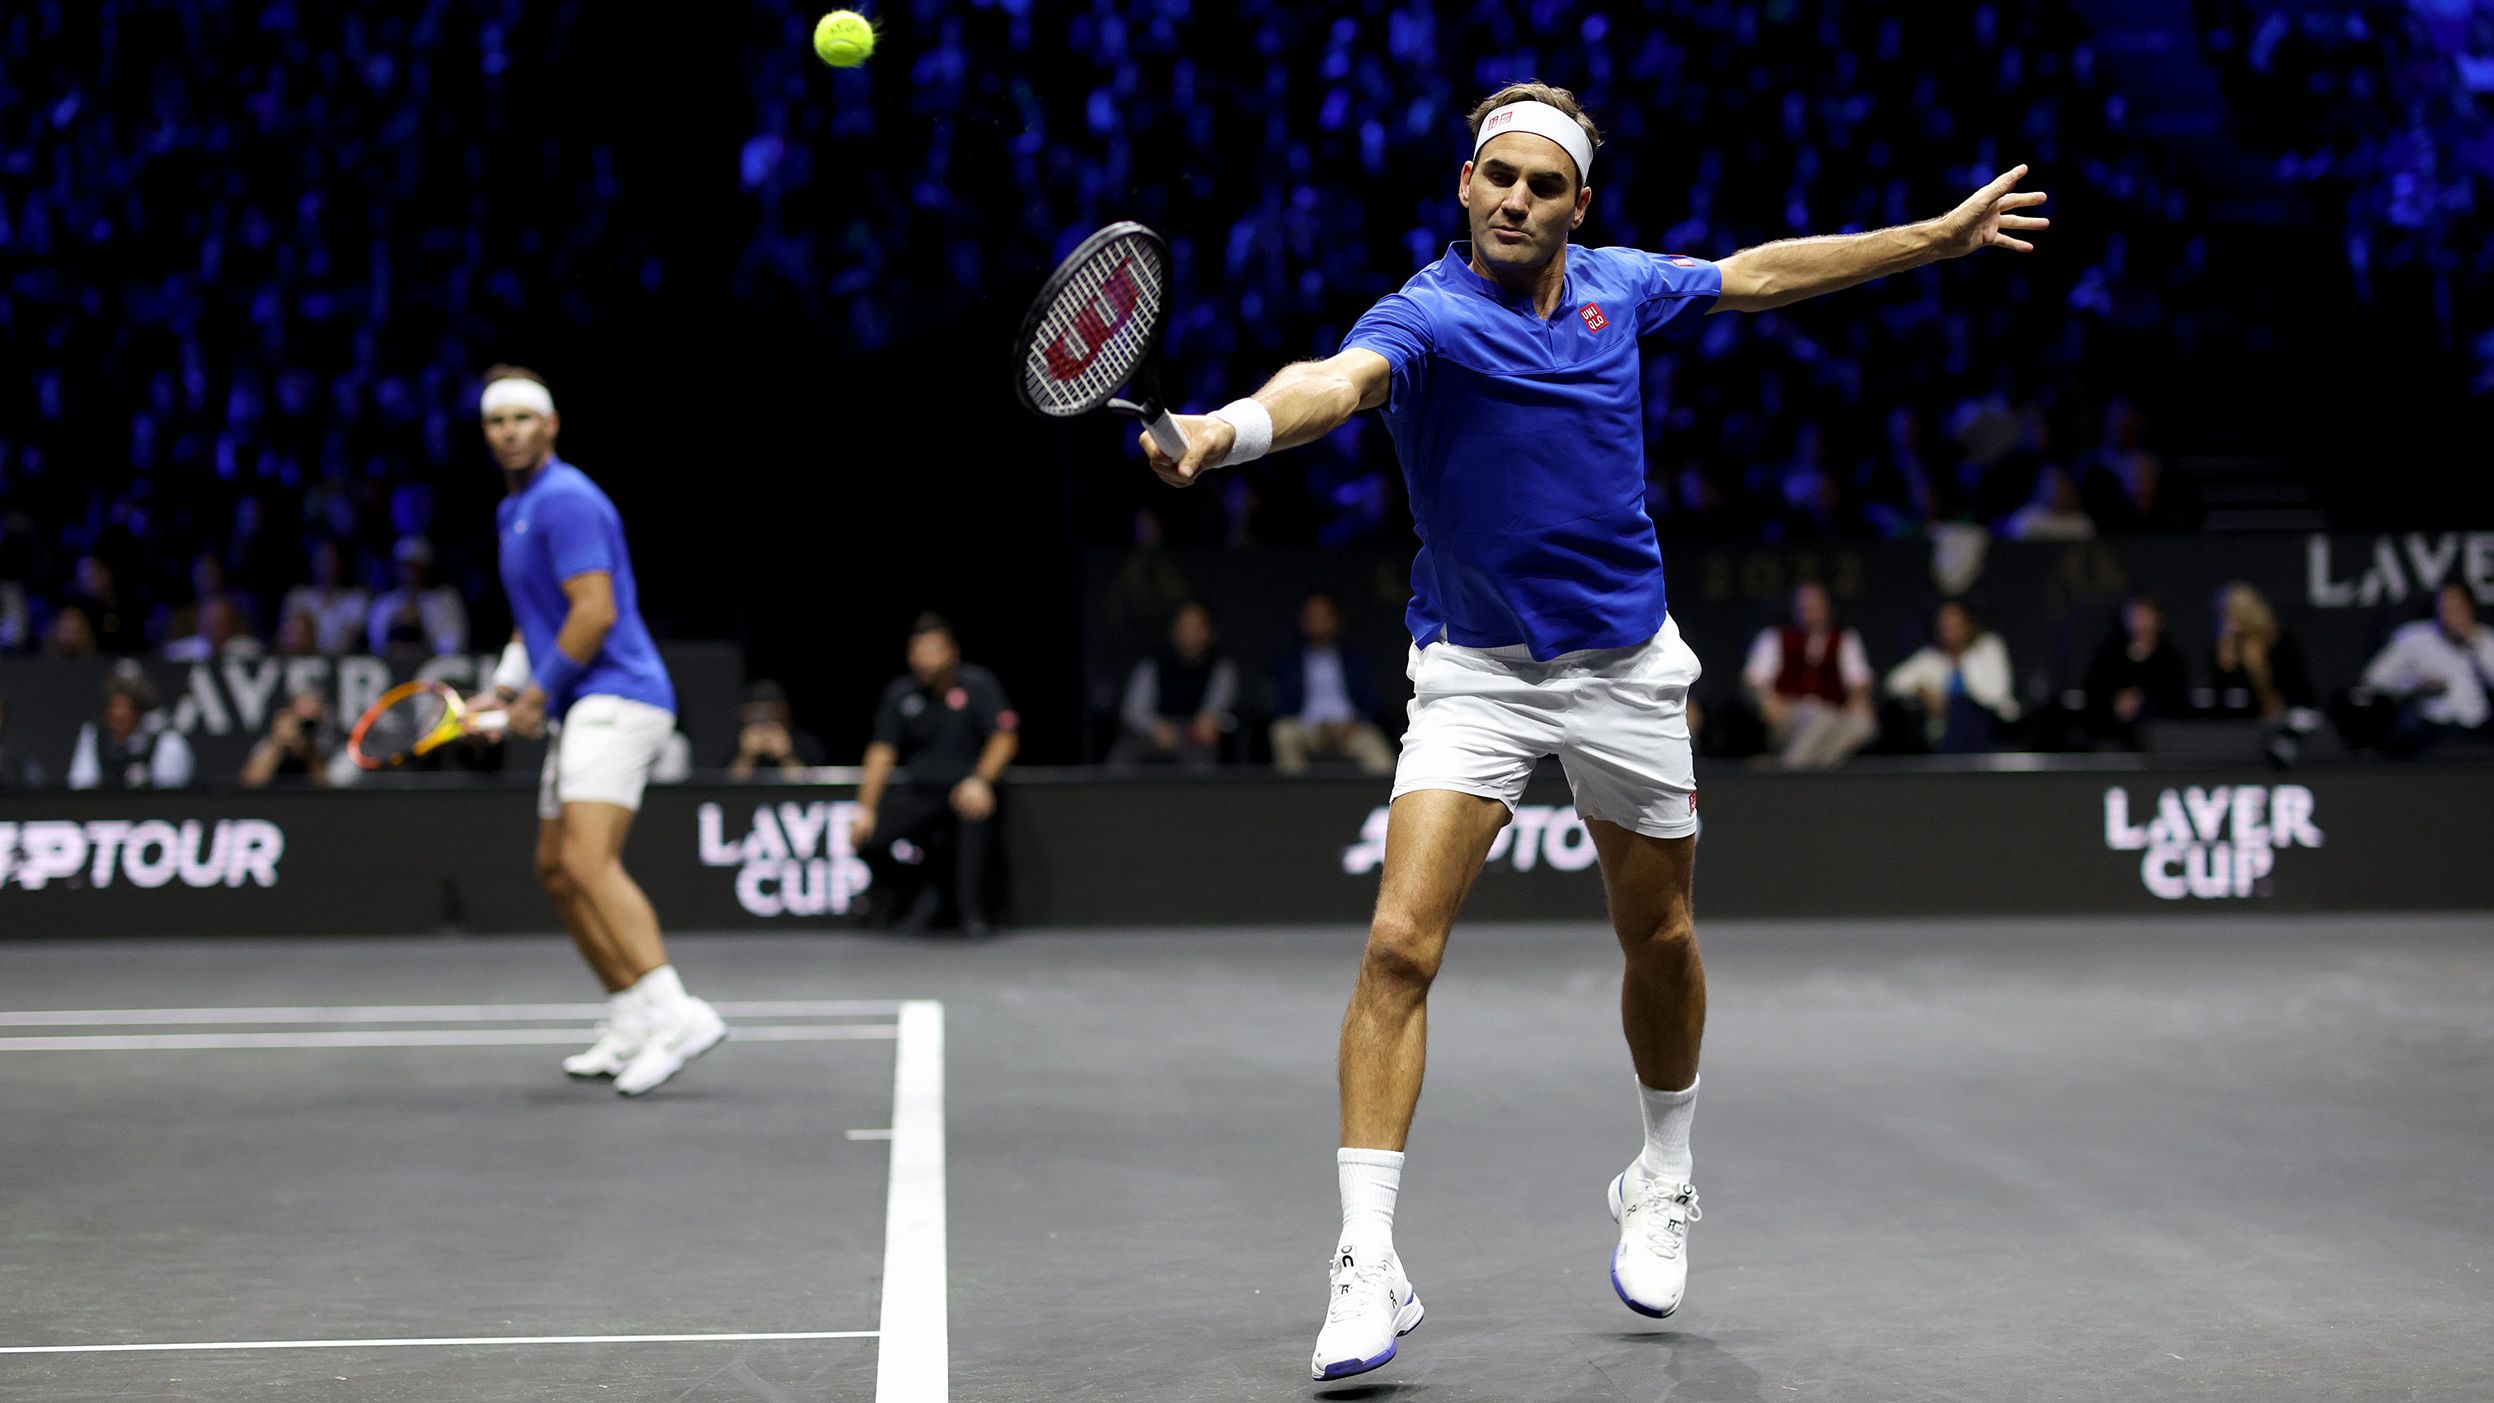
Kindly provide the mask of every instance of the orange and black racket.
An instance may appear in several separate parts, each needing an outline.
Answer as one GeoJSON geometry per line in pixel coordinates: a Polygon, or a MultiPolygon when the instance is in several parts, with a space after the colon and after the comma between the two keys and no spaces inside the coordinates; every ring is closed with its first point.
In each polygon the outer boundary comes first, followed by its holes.
{"type": "Polygon", "coordinates": [[[396,685],[376,700],[357,721],[350,736],[349,752],[355,763],[369,771],[399,766],[469,734],[500,732],[506,723],[506,714],[499,710],[470,710],[454,688],[440,681],[420,680],[396,685]]]}

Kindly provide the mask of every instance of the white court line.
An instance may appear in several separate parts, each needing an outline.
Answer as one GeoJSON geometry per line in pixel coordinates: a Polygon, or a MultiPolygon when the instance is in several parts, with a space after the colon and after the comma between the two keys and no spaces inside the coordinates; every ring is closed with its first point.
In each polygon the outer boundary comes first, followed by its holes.
{"type": "Polygon", "coordinates": [[[883,1265],[876,1403],[947,1403],[949,1389],[944,1094],[944,1011],[940,1001],[912,1001],[902,1004],[896,1048],[885,1254],[883,1265]]]}
{"type": "MultiPolygon", "coordinates": [[[[602,1003],[384,1006],[318,1006],[0,1011],[0,1026],[30,1027],[467,1022],[524,1022],[603,1018],[609,1010],[602,1003]]],[[[715,1001],[714,1008],[728,1018],[831,1017],[895,1014],[903,1005],[898,1001],[820,1000],[812,1001],[715,1001]]]]}
{"type": "Polygon", "coordinates": [[[378,1348],[441,1346],[748,1342],[875,1338],[877,1330],[844,1331],[621,1335],[507,1336],[166,1343],[38,1346],[0,1346],[0,1355],[96,1353],[378,1348]]]}
{"type": "MultiPolygon", "coordinates": [[[[579,1043],[587,1034],[580,1028],[499,1028],[495,1029],[350,1029],[327,1031],[107,1034],[0,1037],[0,1054],[16,1052],[177,1051],[344,1048],[483,1047],[579,1043]]],[[[740,1025],[730,1030],[732,1042],[815,1042],[894,1039],[902,1024],[740,1025]]]]}
{"type": "Polygon", "coordinates": [[[851,1128],[844,1133],[849,1141],[889,1141],[894,1133],[888,1128],[851,1128]]]}

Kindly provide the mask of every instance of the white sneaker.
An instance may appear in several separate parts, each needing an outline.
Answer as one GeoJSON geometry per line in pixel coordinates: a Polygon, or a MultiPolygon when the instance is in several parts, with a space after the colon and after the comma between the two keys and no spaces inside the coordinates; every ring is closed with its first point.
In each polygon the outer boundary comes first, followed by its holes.
{"type": "Polygon", "coordinates": [[[1398,1260],[1390,1251],[1382,1260],[1360,1261],[1350,1245],[1340,1247],[1331,1262],[1328,1316],[1319,1336],[1312,1361],[1312,1378],[1321,1381],[1339,1379],[1377,1368],[1395,1357],[1398,1336],[1410,1333],[1426,1314],[1398,1260]]]}
{"type": "Polygon", "coordinates": [[[649,1031],[645,1044],[616,1077],[616,1091],[627,1096],[638,1096],[664,1083],[695,1058],[719,1044],[727,1035],[727,1027],[707,1001],[687,996],[671,1011],[660,1015],[649,1031]]]}
{"type": "Polygon", "coordinates": [[[1656,1319],[1671,1316],[1682,1303],[1687,1277],[1686,1237],[1688,1225],[1702,1217],[1693,1185],[1647,1177],[1640,1158],[1611,1183],[1608,1192],[1609,1211],[1621,1229],[1610,1277],[1617,1295],[1633,1311],[1656,1319]]]}
{"type": "Polygon", "coordinates": [[[597,1037],[590,1047],[563,1060],[563,1070],[571,1077],[584,1079],[612,1077],[619,1075],[641,1048],[645,1040],[644,1030],[637,1025],[602,1021],[597,1026],[597,1037]]]}

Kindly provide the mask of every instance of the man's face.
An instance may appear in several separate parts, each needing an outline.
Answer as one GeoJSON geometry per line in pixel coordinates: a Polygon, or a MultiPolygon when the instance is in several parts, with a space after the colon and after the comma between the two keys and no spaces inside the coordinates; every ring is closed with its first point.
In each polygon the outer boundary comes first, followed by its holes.
{"type": "Polygon", "coordinates": [[[1529,272],[1539,269],[1561,250],[1588,207],[1591,190],[1578,184],[1573,157],[1549,139],[1529,132],[1509,132],[1491,139],[1462,170],[1458,199],[1466,210],[1476,259],[1494,271],[1529,272]]]}
{"type": "Polygon", "coordinates": [[[108,697],[104,709],[103,720],[108,731],[117,738],[126,738],[136,730],[143,714],[134,699],[125,694],[116,692],[108,697]]]}
{"type": "Polygon", "coordinates": [[[1172,642],[1179,654],[1190,659],[1202,656],[1211,646],[1213,639],[1213,629],[1209,613],[1199,606],[1188,606],[1180,610],[1172,621],[1172,642]]]}
{"type": "Polygon", "coordinates": [[[1938,644],[1945,651],[1953,654],[1963,653],[1974,639],[1971,617],[1960,607],[1950,604],[1940,610],[1935,621],[1935,633],[1938,644]]]}
{"type": "Polygon", "coordinates": [[[2125,625],[2130,637],[2138,643],[2152,643],[2161,636],[2163,621],[2161,610],[2154,604],[2144,600],[2133,600],[2125,608],[2125,625]]]}
{"type": "Polygon", "coordinates": [[[1314,644],[1322,645],[1331,643],[1340,633],[1339,612],[1331,599],[1321,595],[1309,597],[1304,603],[1300,625],[1303,638],[1314,644]]]}
{"type": "Polygon", "coordinates": [[[484,431],[487,442],[499,465],[507,472],[522,472],[536,468],[550,456],[559,427],[559,415],[544,416],[529,408],[505,405],[484,416],[484,431]]]}
{"type": "Polygon", "coordinates": [[[1807,631],[1818,632],[1828,628],[1832,618],[1832,611],[1825,589],[1817,584],[1805,584],[1796,589],[1793,599],[1793,611],[1796,624],[1807,631]]]}
{"type": "Polygon", "coordinates": [[[930,630],[913,636],[908,643],[908,663],[910,670],[921,684],[931,684],[955,666],[959,659],[957,645],[949,634],[940,630],[930,630]]]}
{"type": "Polygon", "coordinates": [[[2444,632],[2453,638],[2464,639],[2473,635],[2476,619],[2473,599],[2465,587],[2455,584],[2446,584],[2439,592],[2437,599],[2437,617],[2444,632]]]}

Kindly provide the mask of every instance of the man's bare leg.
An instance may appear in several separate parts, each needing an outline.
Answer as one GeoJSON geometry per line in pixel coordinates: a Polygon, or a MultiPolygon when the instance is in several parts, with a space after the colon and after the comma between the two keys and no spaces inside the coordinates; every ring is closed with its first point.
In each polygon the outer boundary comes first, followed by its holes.
{"type": "Polygon", "coordinates": [[[571,935],[580,954],[610,994],[627,989],[636,979],[602,929],[584,893],[571,876],[564,862],[564,821],[541,819],[535,853],[537,874],[567,932],[571,935]]]}
{"type": "Polygon", "coordinates": [[[1693,924],[1692,891],[1695,838],[1653,838],[1605,821],[1587,823],[1601,861],[1613,927],[1626,959],[1621,995],[1623,1027],[1640,1082],[1659,1091],[1686,1088],[1696,1080],[1706,1011],[1705,978],[1693,924]]]}
{"type": "Polygon", "coordinates": [[[1390,811],[1386,855],[1379,899],[1355,988],[1343,1023],[1338,1062],[1343,1146],[1399,1152],[1403,1148],[1421,1087],[1425,1062],[1427,992],[1439,968],[1452,922],[1510,811],[1498,800],[1448,791],[1416,791],[1395,801],[1390,811]]]}
{"type": "Polygon", "coordinates": [[[635,813],[619,805],[586,801],[564,803],[561,823],[560,865],[569,883],[578,891],[626,986],[668,962],[654,908],[621,864],[621,852],[635,813]]]}

